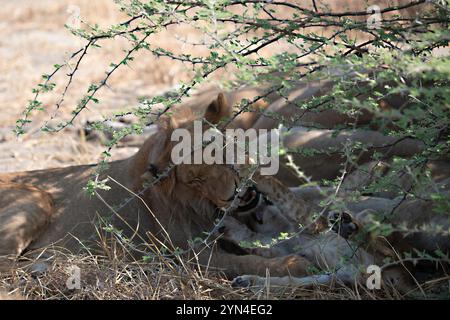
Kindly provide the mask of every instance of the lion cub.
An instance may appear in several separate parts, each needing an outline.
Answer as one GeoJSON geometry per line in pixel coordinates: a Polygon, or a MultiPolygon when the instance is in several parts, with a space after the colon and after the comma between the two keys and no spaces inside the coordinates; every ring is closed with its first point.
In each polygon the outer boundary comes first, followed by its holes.
{"type": "MultiPolygon", "coordinates": [[[[328,285],[336,281],[345,285],[352,285],[356,283],[365,283],[367,277],[366,270],[369,265],[383,265],[382,260],[385,256],[371,253],[355,243],[346,239],[342,235],[350,236],[359,230],[360,226],[346,213],[338,220],[335,213],[331,213],[329,218],[333,225],[332,230],[320,233],[313,232],[308,228],[301,228],[290,221],[280,210],[277,206],[270,202],[265,202],[257,206],[252,210],[247,210],[243,214],[239,211],[231,216],[225,217],[219,230],[221,237],[247,249],[248,253],[269,258],[280,257],[295,254],[307,259],[311,263],[310,274],[303,277],[292,277],[288,275],[284,277],[272,277],[268,278],[251,275],[244,275],[234,279],[232,285],[240,287],[252,286],[258,288],[264,287],[268,281],[275,286],[308,286],[316,284],[328,285]]],[[[398,267],[392,267],[382,270],[382,279],[384,283],[403,291],[409,288],[409,282],[405,275],[405,271],[398,267]]]]}

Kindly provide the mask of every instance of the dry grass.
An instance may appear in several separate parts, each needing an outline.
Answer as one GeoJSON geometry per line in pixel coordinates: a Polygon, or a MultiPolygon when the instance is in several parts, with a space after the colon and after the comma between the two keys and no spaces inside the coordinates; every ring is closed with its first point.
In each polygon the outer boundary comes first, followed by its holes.
{"type": "Polygon", "coordinates": [[[1,269],[0,274],[0,299],[66,300],[95,299],[102,300],[106,299],[159,300],[163,299],[206,300],[217,299],[221,300],[272,299],[280,300],[290,299],[361,300],[433,298],[443,299],[450,280],[450,275],[435,276],[432,281],[426,282],[407,293],[400,293],[394,288],[388,288],[383,286],[381,290],[368,290],[364,284],[356,284],[352,287],[343,286],[337,283],[306,288],[294,287],[281,287],[271,286],[269,281],[263,290],[236,289],[231,287],[231,282],[225,279],[221,271],[198,265],[195,259],[179,261],[180,257],[163,255],[161,252],[148,250],[148,259],[136,259],[129,253],[133,250],[123,237],[113,232],[105,232],[98,227],[98,245],[102,251],[91,252],[86,247],[83,253],[74,255],[61,248],[51,247],[35,252],[27,252],[19,261],[15,260],[12,267],[1,269]],[[79,288],[72,288],[68,284],[73,277],[74,267],[79,269],[79,288]]]}
{"type": "Polygon", "coordinates": [[[231,299],[310,299],[357,300],[364,299],[377,300],[381,299],[446,298],[439,294],[435,294],[444,290],[450,278],[448,276],[422,286],[423,294],[419,289],[409,293],[405,296],[394,290],[383,289],[376,291],[371,291],[360,285],[353,288],[334,286],[318,286],[311,288],[285,288],[269,287],[262,291],[256,292],[243,289],[238,290],[231,288],[230,282],[226,280],[217,272],[201,272],[196,264],[182,266],[173,260],[159,256],[152,261],[144,262],[132,261],[121,258],[114,258],[88,254],[80,255],[70,255],[59,252],[54,253],[46,271],[37,275],[25,267],[17,267],[0,274],[0,299],[25,299],[50,300],[67,299],[71,300],[88,299],[137,299],[141,300],[180,299],[190,300],[195,299],[207,300],[214,299],[226,300],[231,299]],[[71,269],[75,266],[80,268],[80,289],[71,289],[66,285],[71,276],[71,269]]]}

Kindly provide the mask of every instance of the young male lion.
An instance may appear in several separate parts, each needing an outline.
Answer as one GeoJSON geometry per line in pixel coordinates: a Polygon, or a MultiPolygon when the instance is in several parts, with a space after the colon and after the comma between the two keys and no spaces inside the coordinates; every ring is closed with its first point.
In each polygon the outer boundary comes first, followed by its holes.
{"type": "MultiPolygon", "coordinates": [[[[201,117],[185,110],[175,117],[160,120],[157,132],[150,136],[137,153],[128,159],[111,162],[106,170],[102,172],[99,181],[109,178],[110,190],[90,195],[84,190],[96,169],[96,165],[86,165],[63,168],[6,174],[0,175],[0,256],[17,258],[26,250],[37,250],[50,247],[62,247],[74,253],[87,249],[92,250],[98,249],[97,220],[101,221],[122,232],[122,236],[129,238],[138,253],[147,252],[153,247],[166,247],[173,250],[177,248],[188,250],[190,241],[213,229],[219,208],[227,207],[234,198],[239,181],[238,173],[227,165],[180,164],[167,171],[170,166],[170,155],[174,144],[171,140],[171,134],[176,127],[192,130],[192,121],[201,117]],[[142,185],[157,177],[157,183],[145,189],[142,185]]],[[[196,257],[198,263],[222,270],[229,276],[233,277],[242,274],[264,274],[268,268],[275,275],[303,275],[308,264],[302,257],[295,255],[278,258],[268,258],[252,255],[241,255],[220,244],[198,248],[196,257]]],[[[223,95],[219,94],[216,100],[210,104],[205,113],[206,123],[218,123],[221,117],[227,114],[229,107],[223,95]]]]}

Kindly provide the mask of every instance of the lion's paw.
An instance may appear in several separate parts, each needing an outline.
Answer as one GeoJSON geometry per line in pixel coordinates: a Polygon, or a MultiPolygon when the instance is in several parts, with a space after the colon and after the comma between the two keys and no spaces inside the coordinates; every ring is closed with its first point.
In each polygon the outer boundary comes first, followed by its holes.
{"type": "Polygon", "coordinates": [[[231,286],[234,288],[249,288],[254,286],[257,285],[259,277],[254,275],[242,275],[233,279],[231,286]]]}

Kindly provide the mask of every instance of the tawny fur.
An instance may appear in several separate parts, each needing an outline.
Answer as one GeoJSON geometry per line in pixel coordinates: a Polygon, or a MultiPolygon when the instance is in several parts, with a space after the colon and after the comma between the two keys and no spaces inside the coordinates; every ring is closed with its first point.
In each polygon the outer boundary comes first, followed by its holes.
{"type": "MultiPolygon", "coordinates": [[[[229,216],[223,222],[221,236],[238,244],[246,246],[257,243],[263,246],[246,249],[253,254],[273,258],[295,254],[305,259],[308,266],[304,275],[300,278],[292,275],[281,277],[271,275],[267,278],[255,275],[243,275],[235,279],[233,283],[238,286],[252,286],[257,289],[265,286],[269,283],[275,286],[308,286],[316,284],[329,285],[336,281],[349,285],[357,283],[363,284],[367,276],[364,271],[370,265],[384,266],[386,257],[395,262],[403,252],[413,252],[413,248],[430,252],[439,249],[443,252],[450,252],[450,237],[430,234],[423,232],[404,233],[396,231],[387,237],[365,232],[364,225],[368,224],[369,218],[378,212],[370,209],[359,211],[358,206],[354,206],[355,215],[346,222],[339,222],[334,232],[323,232],[322,221],[319,228],[312,227],[302,228],[293,223],[289,212],[283,211],[289,208],[286,204],[301,198],[304,193],[294,197],[291,191],[284,189],[282,193],[272,192],[268,195],[274,203],[258,209],[263,222],[237,216],[229,216]],[[319,275],[310,275],[310,266],[329,272],[319,275]],[[289,234],[289,239],[274,242],[282,233],[289,234]],[[340,235],[345,234],[345,238],[340,235]]],[[[410,229],[419,228],[427,224],[434,226],[449,226],[444,216],[434,213],[430,203],[420,200],[407,200],[398,205],[398,202],[391,204],[392,208],[387,206],[380,211],[388,212],[394,207],[398,207],[389,218],[395,227],[404,224],[410,229]]],[[[382,269],[383,282],[403,292],[412,288],[413,279],[408,269],[401,262],[382,269]]],[[[373,206],[377,201],[369,201],[373,206]]],[[[265,190],[271,190],[266,186],[265,190]]]]}
{"type": "MultiPolygon", "coordinates": [[[[89,165],[0,175],[1,194],[0,203],[0,225],[3,229],[0,235],[0,252],[4,255],[18,256],[25,250],[37,250],[51,246],[58,246],[76,253],[86,250],[93,252],[99,249],[97,232],[100,219],[123,231],[123,236],[132,240],[138,253],[149,252],[152,247],[164,245],[171,249],[189,249],[188,242],[213,229],[217,214],[216,208],[229,205],[234,195],[239,178],[235,171],[224,165],[178,165],[159,183],[142,193],[143,184],[149,181],[149,167],[157,168],[161,173],[167,168],[172,146],[170,135],[173,129],[183,127],[192,130],[192,121],[202,116],[185,111],[180,118],[160,121],[159,129],[144,144],[135,155],[127,159],[110,163],[99,179],[109,178],[110,191],[98,191],[97,196],[90,196],[84,189],[96,170],[95,166],[89,165]],[[8,199],[9,193],[15,199],[8,199]],[[139,198],[133,195],[140,192],[139,198]],[[131,197],[131,201],[123,202],[131,197]]],[[[278,258],[268,258],[252,255],[241,256],[213,245],[204,249],[195,257],[201,265],[207,265],[212,269],[223,270],[229,277],[241,274],[265,274],[267,268],[274,274],[304,274],[306,265],[304,259],[296,255],[278,258]]],[[[228,104],[222,94],[207,108],[205,114],[208,121],[213,123],[228,112],[228,104]]]]}

